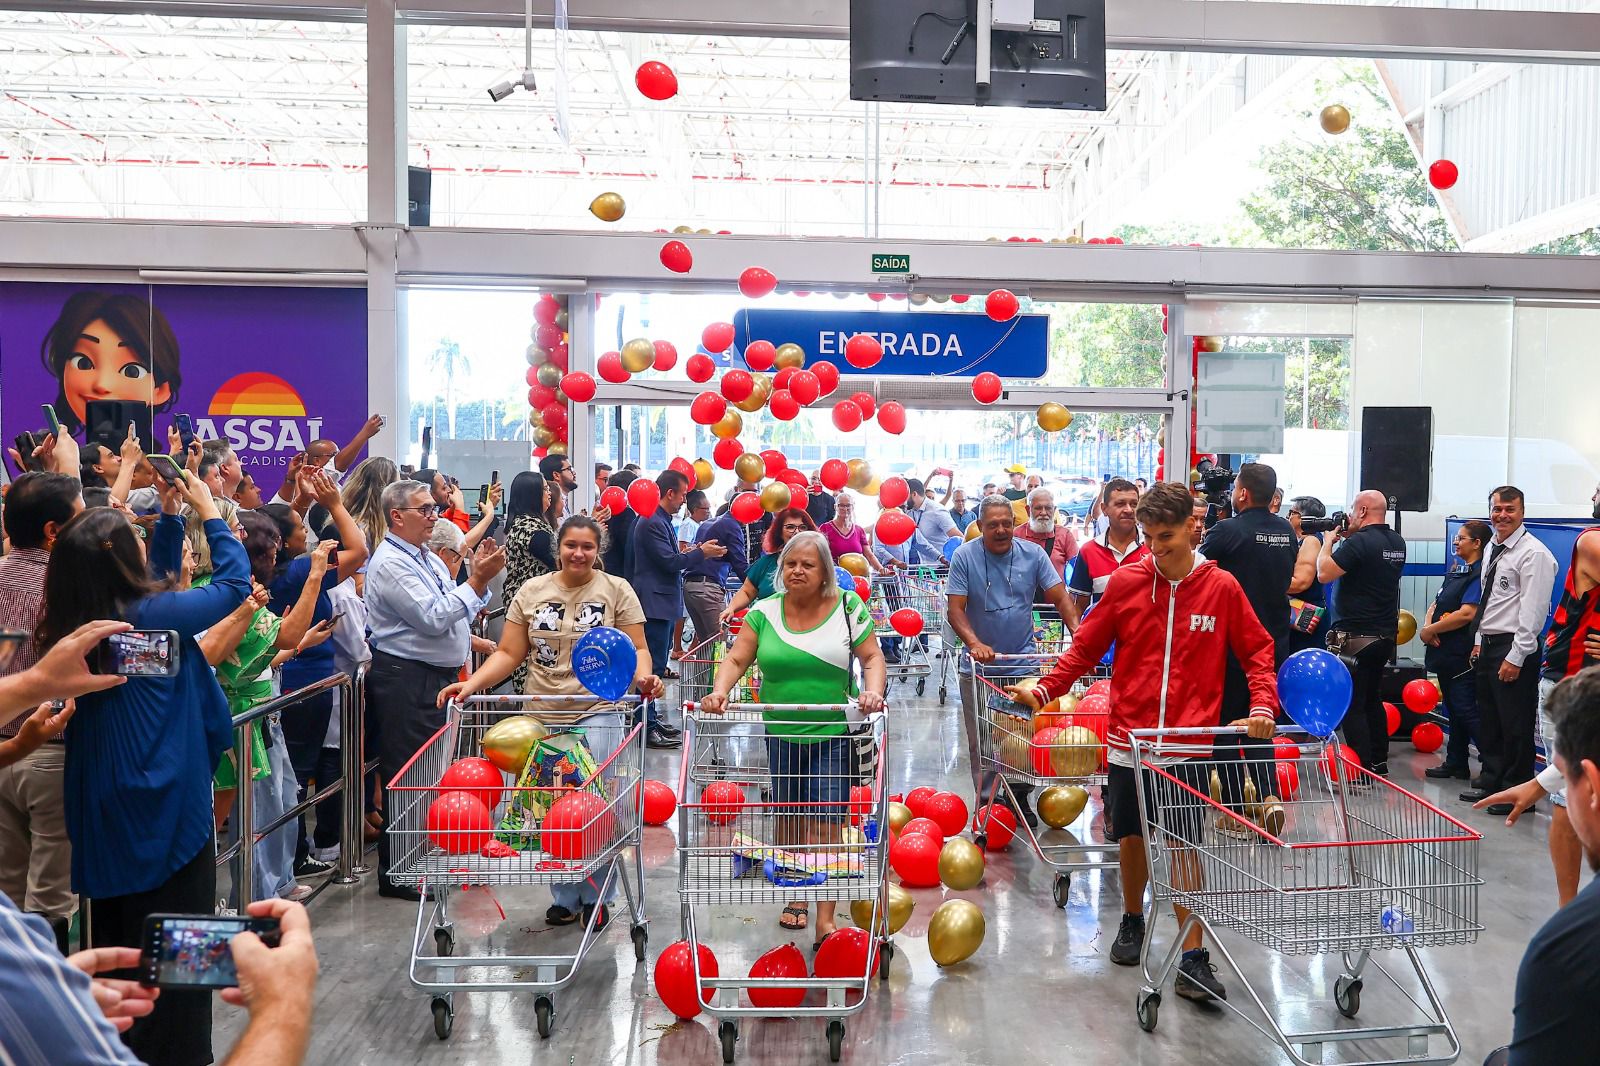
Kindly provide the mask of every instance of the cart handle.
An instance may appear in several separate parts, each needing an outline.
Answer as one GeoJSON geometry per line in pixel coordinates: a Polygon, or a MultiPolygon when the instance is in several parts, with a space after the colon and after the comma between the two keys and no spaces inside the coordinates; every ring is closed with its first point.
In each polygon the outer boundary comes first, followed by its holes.
{"type": "MultiPolygon", "coordinates": [[[[625,695],[615,700],[605,700],[589,695],[527,695],[515,694],[481,695],[475,694],[463,700],[457,698],[451,701],[460,704],[487,704],[494,703],[503,704],[524,703],[535,704],[568,703],[593,698],[602,706],[610,706],[639,703],[643,698],[636,694],[625,695]]],[[[586,714],[603,713],[591,710],[576,712],[586,714]]]]}
{"type": "MultiPolygon", "coordinates": [[[[726,705],[726,710],[791,711],[856,711],[859,705],[855,702],[835,704],[802,704],[754,703],[737,703],[729,701],[726,705]]],[[[699,701],[685,701],[683,705],[686,710],[699,710],[699,701]]],[[[863,719],[871,719],[884,715],[886,710],[863,715],[863,719]]]]}

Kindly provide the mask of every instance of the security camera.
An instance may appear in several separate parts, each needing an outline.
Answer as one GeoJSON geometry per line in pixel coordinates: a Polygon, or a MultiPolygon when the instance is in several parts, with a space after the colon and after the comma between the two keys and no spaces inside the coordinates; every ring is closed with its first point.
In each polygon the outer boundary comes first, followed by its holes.
{"type": "Polygon", "coordinates": [[[520,72],[518,80],[508,79],[504,80],[490,87],[487,91],[493,101],[498,102],[513,94],[518,87],[533,93],[536,89],[536,82],[534,72],[530,69],[525,69],[520,72]]]}

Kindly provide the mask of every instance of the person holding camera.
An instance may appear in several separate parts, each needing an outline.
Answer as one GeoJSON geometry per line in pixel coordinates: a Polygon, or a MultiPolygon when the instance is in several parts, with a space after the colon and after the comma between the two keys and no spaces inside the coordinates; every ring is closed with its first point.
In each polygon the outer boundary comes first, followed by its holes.
{"type": "Polygon", "coordinates": [[[1380,689],[1384,667],[1394,652],[1398,628],[1399,584],[1406,558],[1406,542],[1386,523],[1388,504],[1382,492],[1370,489],[1359,492],[1349,507],[1345,524],[1330,531],[1319,548],[1317,577],[1323,585],[1338,581],[1334,599],[1335,628],[1328,633],[1327,648],[1342,658],[1351,671],[1353,686],[1350,706],[1342,722],[1347,744],[1355,751],[1363,768],[1387,776],[1388,726],[1380,689]]]}
{"type": "Polygon", "coordinates": [[[1293,576],[1289,585],[1290,629],[1288,645],[1289,654],[1308,649],[1324,647],[1325,635],[1321,625],[1326,615],[1325,591],[1317,578],[1317,560],[1325,532],[1332,527],[1327,522],[1325,506],[1320,499],[1310,496],[1298,496],[1290,499],[1287,519],[1297,538],[1297,554],[1293,576]]]}

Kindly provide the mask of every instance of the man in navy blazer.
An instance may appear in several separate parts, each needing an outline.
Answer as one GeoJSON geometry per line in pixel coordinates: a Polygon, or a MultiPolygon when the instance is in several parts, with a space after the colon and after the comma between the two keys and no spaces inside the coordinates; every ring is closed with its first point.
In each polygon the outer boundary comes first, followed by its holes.
{"type": "MultiPolygon", "coordinates": [[[[632,574],[628,576],[646,617],[645,636],[656,676],[663,676],[669,667],[670,640],[676,623],[684,612],[680,575],[690,564],[702,558],[718,559],[726,555],[728,549],[716,541],[704,541],[679,552],[673,519],[684,504],[688,488],[687,478],[678,471],[666,470],[656,477],[661,502],[655,514],[640,519],[633,528],[632,574]]],[[[647,745],[651,747],[675,747],[681,744],[680,731],[661,720],[655,700],[647,704],[647,745]]]]}

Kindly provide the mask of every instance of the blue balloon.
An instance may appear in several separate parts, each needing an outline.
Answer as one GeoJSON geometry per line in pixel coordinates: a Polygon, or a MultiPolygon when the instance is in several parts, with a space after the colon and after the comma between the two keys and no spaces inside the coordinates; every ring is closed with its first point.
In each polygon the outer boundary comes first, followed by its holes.
{"type": "Polygon", "coordinates": [[[841,566],[836,565],[835,572],[838,583],[841,589],[846,590],[854,590],[855,586],[855,575],[841,566]]]}
{"type": "Polygon", "coordinates": [[[1353,689],[1351,674],[1339,657],[1328,651],[1320,649],[1304,649],[1289,656],[1280,669],[1278,677],[1279,698],[1284,708],[1297,724],[1314,736],[1326,737],[1332,734],[1342,721],[1349,707],[1353,689]]]}
{"type": "Polygon", "coordinates": [[[578,639],[573,648],[572,661],[574,674],[587,689],[602,700],[613,701],[620,699],[633,684],[637,662],[637,652],[631,639],[618,629],[611,627],[596,627],[578,639]]]}
{"type": "Polygon", "coordinates": [[[948,562],[952,561],[955,551],[963,542],[963,538],[958,536],[951,536],[943,545],[941,550],[944,559],[948,562]]]}

